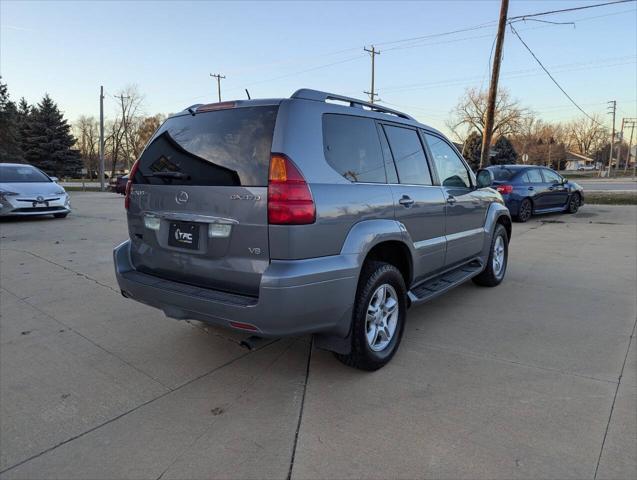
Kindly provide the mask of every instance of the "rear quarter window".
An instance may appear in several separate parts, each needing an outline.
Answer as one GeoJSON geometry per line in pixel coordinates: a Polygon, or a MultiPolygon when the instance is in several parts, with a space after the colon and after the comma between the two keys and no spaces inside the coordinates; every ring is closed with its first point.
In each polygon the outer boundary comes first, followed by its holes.
{"type": "Polygon", "coordinates": [[[373,120],[368,118],[335,114],[323,114],[323,138],[325,158],[329,165],[344,177],[353,182],[386,183],[386,176],[383,156],[376,126],[373,120]]]}
{"type": "Polygon", "coordinates": [[[158,130],[140,158],[138,171],[133,182],[160,185],[246,186],[267,186],[272,140],[278,106],[259,106],[257,107],[243,107],[169,118],[158,130]]]}

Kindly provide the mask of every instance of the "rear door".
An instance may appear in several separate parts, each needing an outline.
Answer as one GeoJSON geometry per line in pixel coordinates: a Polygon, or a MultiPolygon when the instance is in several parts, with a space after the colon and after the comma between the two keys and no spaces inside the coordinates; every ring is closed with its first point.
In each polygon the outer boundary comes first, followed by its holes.
{"type": "Polygon", "coordinates": [[[278,105],[247,106],[182,115],[170,118],[159,128],[140,157],[133,181],[128,213],[129,231],[132,242],[132,262],[138,270],[182,283],[256,296],[262,274],[269,264],[267,204],[267,182],[272,140],[278,105]]]}
{"type": "Polygon", "coordinates": [[[381,141],[386,157],[394,160],[388,167],[388,181],[390,182],[395,203],[395,216],[406,228],[412,240],[417,256],[414,262],[414,280],[430,275],[443,267],[445,254],[445,238],[444,234],[445,216],[445,198],[440,187],[433,185],[431,172],[424,151],[421,139],[416,129],[390,124],[383,124],[380,133],[381,141]]]}
{"type": "Polygon", "coordinates": [[[445,266],[452,266],[478,254],[482,250],[484,243],[484,225],[487,211],[490,201],[487,195],[474,187],[472,177],[466,164],[446,140],[439,136],[426,132],[424,134],[436,169],[439,181],[444,193],[446,202],[446,225],[445,232],[447,243],[445,266]]]}

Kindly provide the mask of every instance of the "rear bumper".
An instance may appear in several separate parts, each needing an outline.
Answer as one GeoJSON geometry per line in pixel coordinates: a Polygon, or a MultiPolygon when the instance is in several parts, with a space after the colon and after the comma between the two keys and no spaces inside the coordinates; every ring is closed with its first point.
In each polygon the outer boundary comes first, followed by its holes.
{"type": "Polygon", "coordinates": [[[168,317],[180,319],[194,319],[221,326],[233,328],[232,322],[254,326],[253,333],[266,337],[276,337],[317,333],[329,333],[345,337],[348,333],[358,276],[357,255],[341,255],[294,261],[272,261],[262,277],[258,298],[227,293],[171,281],[136,271],[130,260],[130,241],[126,241],[114,249],[115,274],[120,288],[125,296],[162,310],[168,317]]]}

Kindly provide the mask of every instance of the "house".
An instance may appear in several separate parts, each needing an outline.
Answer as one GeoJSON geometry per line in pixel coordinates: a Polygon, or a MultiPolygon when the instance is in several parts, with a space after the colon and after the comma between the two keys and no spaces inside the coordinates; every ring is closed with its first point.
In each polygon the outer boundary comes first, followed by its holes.
{"type": "Polygon", "coordinates": [[[567,157],[565,163],[565,170],[577,171],[578,170],[595,170],[600,168],[600,162],[596,162],[595,160],[580,154],[571,151],[567,151],[567,157]]]}

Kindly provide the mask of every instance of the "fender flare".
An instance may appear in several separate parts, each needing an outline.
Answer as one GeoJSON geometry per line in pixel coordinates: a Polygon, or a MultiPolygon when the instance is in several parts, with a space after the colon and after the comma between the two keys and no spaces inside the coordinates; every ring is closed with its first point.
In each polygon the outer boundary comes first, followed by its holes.
{"type": "Polygon", "coordinates": [[[364,220],[353,225],[348,233],[341,250],[341,254],[356,255],[359,271],[371,249],[382,242],[391,241],[397,241],[404,245],[409,251],[411,258],[408,260],[413,263],[416,254],[414,246],[406,229],[402,223],[395,220],[383,219],[377,219],[373,220],[364,220]]]}
{"type": "MultiPolygon", "coordinates": [[[[498,224],[501,217],[507,217],[509,225],[512,225],[511,215],[507,207],[494,201],[489,207],[485,218],[484,227],[486,233],[482,253],[482,257],[488,258],[491,241],[495,228],[496,224],[498,224]]],[[[509,234],[509,242],[511,238],[511,234],[509,234]]]]}

